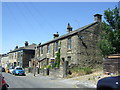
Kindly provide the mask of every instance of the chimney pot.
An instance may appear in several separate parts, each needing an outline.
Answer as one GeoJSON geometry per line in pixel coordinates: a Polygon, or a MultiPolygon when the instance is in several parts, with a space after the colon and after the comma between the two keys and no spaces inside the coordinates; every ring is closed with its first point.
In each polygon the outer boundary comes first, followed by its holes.
{"type": "Polygon", "coordinates": [[[28,46],[28,41],[25,41],[25,46],[28,46]]]}
{"type": "Polygon", "coordinates": [[[16,46],[15,49],[18,49],[18,46],[16,46]]]}
{"type": "Polygon", "coordinates": [[[70,23],[68,23],[67,31],[70,32],[72,31],[72,26],[71,28],[70,23]]]}
{"type": "Polygon", "coordinates": [[[39,43],[39,47],[41,44],[42,43],[39,43]]]}
{"type": "Polygon", "coordinates": [[[53,34],[54,38],[60,37],[59,36],[58,31],[57,33],[53,34]]]}
{"type": "Polygon", "coordinates": [[[101,22],[102,20],[102,15],[100,14],[95,14],[94,17],[94,21],[97,22],[101,22]]]}

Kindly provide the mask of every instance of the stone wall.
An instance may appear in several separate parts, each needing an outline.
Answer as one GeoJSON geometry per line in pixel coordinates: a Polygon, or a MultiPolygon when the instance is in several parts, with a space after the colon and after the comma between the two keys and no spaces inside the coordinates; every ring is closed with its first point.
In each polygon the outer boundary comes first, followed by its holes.
{"type": "Polygon", "coordinates": [[[79,37],[80,35],[82,39],[81,40],[78,36],[77,40],[76,44],[77,42],[77,60],[79,64],[82,68],[84,66],[91,67],[97,67],[97,65],[101,65],[102,63],[102,58],[100,54],[100,50],[98,46],[99,36],[100,31],[98,27],[98,25],[95,25],[79,33],[79,37]]]}
{"type": "Polygon", "coordinates": [[[49,74],[51,77],[62,78],[63,78],[63,67],[60,67],[60,69],[50,69],[49,74]]]}
{"type": "Polygon", "coordinates": [[[76,45],[77,40],[76,39],[77,35],[71,37],[72,43],[72,48],[70,49],[67,48],[67,42],[68,38],[61,40],[61,59],[63,58],[66,60],[64,61],[69,61],[69,65],[71,63],[77,63],[76,59],[77,61],[77,43],[76,45]],[[69,57],[70,57],[72,58],[68,60],[69,57]]]}
{"type": "Polygon", "coordinates": [[[8,56],[10,65],[13,65],[14,67],[14,62],[17,62],[17,52],[15,52],[7,54],[10,56],[8,56]]]}
{"type": "Polygon", "coordinates": [[[113,73],[113,74],[120,74],[120,55],[113,55],[111,57],[115,57],[115,58],[106,58],[103,60],[103,70],[104,70],[104,73],[108,73],[108,74],[113,73]],[[117,56],[119,56],[119,58],[117,56]],[[115,57],[116,56],[116,57],[115,57]],[[116,58],[117,57],[117,58],[116,58]]]}
{"type": "MultiPolygon", "coordinates": [[[[95,68],[99,66],[102,66],[102,57],[100,55],[100,50],[98,46],[98,42],[100,38],[99,37],[100,31],[101,31],[99,27],[99,24],[94,24],[94,25],[82,31],[80,31],[77,33],[68,37],[60,39],[58,42],[60,45],[60,51],[61,65],[63,60],[66,61],[70,62],[69,63],[69,67],[71,66],[88,67],[95,68]],[[72,48],[70,49],[68,49],[67,44],[68,44],[67,41],[68,43],[68,38],[71,38],[72,46],[72,48]]],[[[43,59],[41,58],[48,58],[50,62],[51,57],[52,58],[55,58],[56,53],[55,48],[56,48],[55,45],[56,42],[53,42],[49,43],[50,47],[50,51],[51,52],[47,53],[47,44],[43,45],[43,54],[41,54],[41,46],[39,47],[40,53],[40,58],[43,59]]],[[[57,74],[60,74],[61,73],[60,70],[51,70],[51,74],[55,72],[57,72],[57,74]]],[[[46,63],[46,60],[48,59],[45,59],[45,60],[40,63],[46,63]]],[[[39,52],[38,50],[37,52],[39,52]]]]}
{"type": "Polygon", "coordinates": [[[24,51],[23,55],[23,59],[22,60],[23,66],[21,67],[29,67],[29,62],[34,56],[35,51],[33,50],[29,51],[24,51]]]}
{"type": "Polygon", "coordinates": [[[104,73],[108,73],[106,72],[115,74],[117,73],[118,74],[119,73],[120,75],[120,59],[107,59],[104,61],[103,70],[104,68],[104,73]]]}

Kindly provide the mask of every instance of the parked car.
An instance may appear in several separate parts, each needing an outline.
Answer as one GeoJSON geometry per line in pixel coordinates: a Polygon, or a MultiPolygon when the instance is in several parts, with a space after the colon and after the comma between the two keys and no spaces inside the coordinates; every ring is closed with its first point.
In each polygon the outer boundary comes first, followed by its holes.
{"type": "Polygon", "coordinates": [[[25,75],[25,72],[23,68],[21,67],[15,67],[14,71],[13,69],[13,74],[16,75],[25,75]]]}
{"type": "Polygon", "coordinates": [[[120,90],[120,76],[115,76],[113,77],[107,77],[99,80],[97,84],[97,90],[120,90]]]}
{"type": "Polygon", "coordinates": [[[9,69],[9,73],[13,74],[14,67],[10,67],[9,69]]]}

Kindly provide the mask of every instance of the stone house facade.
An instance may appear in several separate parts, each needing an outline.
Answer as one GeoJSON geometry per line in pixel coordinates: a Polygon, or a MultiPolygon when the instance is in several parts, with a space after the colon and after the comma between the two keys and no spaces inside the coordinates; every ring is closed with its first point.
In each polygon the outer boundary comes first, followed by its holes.
{"type": "Polygon", "coordinates": [[[100,55],[100,50],[98,46],[98,42],[100,38],[99,35],[101,30],[100,28],[100,24],[102,17],[103,16],[99,14],[95,14],[94,17],[94,22],[90,24],[76,30],[72,31],[72,28],[69,23],[67,28],[68,32],[68,33],[64,35],[60,36],[59,37],[58,31],[55,35],[54,33],[54,39],[45,43],[37,45],[37,47],[35,51],[35,57],[36,59],[39,63],[39,68],[42,68],[43,65],[47,65],[51,63],[52,61],[54,62],[56,58],[56,54],[59,48],[60,50],[60,62],[61,67],[62,65],[65,61],[68,61],[70,67],[78,66],[83,67],[96,67],[101,64],[102,60],[101,56],[100,55]]]}
{"type": "Polygon", "coordinates": [[[18,66],[22,66],[24,69],[24,67],[28,67],[29,65],[29,60],[30,62],[33,57],[34,59],[35,54],[35,50],[36,44],[32,43],[34,44],[28,45],[28,42],[26,42],[24,47],[19,47],[19,49],[17,45],[16,48],[8,53],[9,57],[9,66],[14,66],[12,67],[18,66]]]}
{"type": "Polygon", "coordinates": [[[2,68],[3,67],[6,69],[9,61],[8,56],[7,54],[2,54],[1,61],[2,68]]]}

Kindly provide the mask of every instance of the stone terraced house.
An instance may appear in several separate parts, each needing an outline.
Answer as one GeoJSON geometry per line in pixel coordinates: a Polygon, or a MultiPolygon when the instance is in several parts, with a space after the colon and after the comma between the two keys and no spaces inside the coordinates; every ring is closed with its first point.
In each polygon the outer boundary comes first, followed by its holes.
{"type": "Polygon", "coordinates": [[[34,59],[35,54],[35,50],[36,44],[32,43],[34,44],[28,45],[28,42],[25,42],[25,46],[21,47],[16,46],[14,50],[11,50],[8,54],[9,59],[8,57],[9,61],[9,66],[14,66],[12,67],[18,66],[22,66],[24,68],[25,67],[29,67],[29,60],[30,62],[33,57],[34,59]]]}
{"type": "Polygon", "coordinates": [[[9,62],[8,55],[6,54],[2,54],[1,61],[0,59],[2,67],[4,67],[6,70],[7,66],[8,62],[9,62]]]}
{"type": "MultiPolygon", "coordinates": [[[[98,14],[95,14],[94,17],[94,22],[90,24],[83,27],[79,28],[76,30],[72,30],[72,28],[69,23],[67,28],[68,32],[68,33],[64,35],[60,36],[59,37],[58,31],[55,35],[54,33],[54,39],[45,43],[37,45],[37,47],[35,51],[35,60],[39,62],[38,63],[39,68],[42,68],[42,66],[51,64],[51,61],[53,64],[56,60],[56,54],[60,48],[60,69],[58,70],[53,70],[54,74],[53,72],[54,76],[56,71],[56,74],[60,74],[63,73],[63,66],[62,64],[66,61],[68,61],[68,66],[71,67],[77,66],[84,67],[96,67],[102,63],[102,57],[100,55],[100,50],[98,46],[98,42],[100,39],[99,35],[101,31],[100,27],[100,23],[102,19],[102,15],[98,14]]],[[[52,70],[51,69],[50,74],[52,74],[52,70]]],[[[63,77],[63,74],[62,75],[63,77]]]]}

